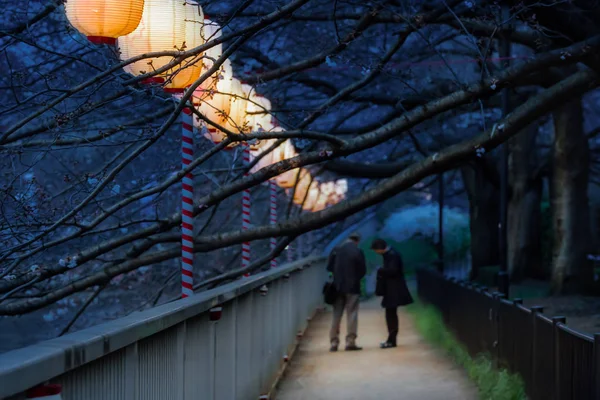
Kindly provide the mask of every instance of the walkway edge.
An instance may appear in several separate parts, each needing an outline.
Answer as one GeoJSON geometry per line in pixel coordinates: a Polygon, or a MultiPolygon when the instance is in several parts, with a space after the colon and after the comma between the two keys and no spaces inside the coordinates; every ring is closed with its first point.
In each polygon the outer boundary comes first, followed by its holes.
{"type": "MultiPolygon", "coordinates": [[[[297,339],[292,346],[289,352],[288,357],[288,361],[283,363],[276,375],[272,384],[269,392],[266,399],[269,400],[276,400],[277,394],[277,390],[281,381],[282,381],[286,374],[289,365],[292,361],[300,343],[302,339],[297,339]]],[[[303,337],[309,327],[309,323],[319,314],[325,311],[326,306],[320,306],[316,308],[316,309],[308,319],[307,324],[301,332],[303,337]]]]}

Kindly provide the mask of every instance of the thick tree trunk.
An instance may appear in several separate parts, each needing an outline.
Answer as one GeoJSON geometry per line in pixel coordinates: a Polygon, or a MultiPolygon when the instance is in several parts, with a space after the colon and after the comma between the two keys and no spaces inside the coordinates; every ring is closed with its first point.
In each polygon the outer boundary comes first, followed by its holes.
{"type": "Polygon", "coordinates": [[[583,116],[581,98],[565,104],[553,113],[555,135],[553,153],[553,169],[551,189],[551,202],[553,218],[553,250],[552,291],[556,294],[568,293],[584,289],[587,283],[593,283],[593,271],[587,258],[590,248],[591,233],[590,229],[588,195],[589,155],[588,140],[583,130],[583,116]]]}
{"type": "Polygon", "coordinates": [[[518,281],[526,277],[542,279],[544,275],[541,260],[541,210],[542,180],[535,176],[538,165],[535,146],[538,126],[534,124],[521,132],[510,141],[509,172],[510,195],[508,209],[508,221],[507,225],[508,233],[508,270],[512,281],[518,281]]]}
{"type": "Polygon", "coordinates": [[[484,170],[479,163],[462,167],[461,172],[469,200],[471,247],[471,257],[472,267],[470,279],[477,279],[480,267],[499,265],[498,238],[499,210],[499,193],[498,188],[487,179],[484,170]]]}

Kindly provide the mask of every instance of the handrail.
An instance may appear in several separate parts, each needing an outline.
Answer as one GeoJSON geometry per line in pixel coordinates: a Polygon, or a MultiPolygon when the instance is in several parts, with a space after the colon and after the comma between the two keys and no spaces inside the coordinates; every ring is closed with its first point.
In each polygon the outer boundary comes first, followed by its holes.
{"type": "Polygon", "coordinates": [[[139,312],[135,312],[125,317],[23,348],[0,354],[0,398],[12,396],[107,355],[203,313],[217,306],[294,272],[325,261],[323,257],[310,257],[273,269],[209,290],[202,292],[190,297],[139,312]]]}

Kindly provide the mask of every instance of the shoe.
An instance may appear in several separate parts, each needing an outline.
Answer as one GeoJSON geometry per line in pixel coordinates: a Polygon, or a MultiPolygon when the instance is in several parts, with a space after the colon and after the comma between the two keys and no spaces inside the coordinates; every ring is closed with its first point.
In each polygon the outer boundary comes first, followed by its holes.
{"type": "Polygon", "coordinates": [[[338,350],[338,346],[333,345],[331,346],[329,351],[332,352],[337,352],[338,350]]]}
{"type": "Polygon", "coordinates": [[[363,348],[356,345],[348,345],[350,346],[346,346],[345,350],[348,351],[359,351],[363,349],[363,348]]]}
{"type": "Polygon", "coordinates": [[[394,348],[398,346],[394,343],[386,341],[381,343],[380,346],[381,349],[394,348]]]}

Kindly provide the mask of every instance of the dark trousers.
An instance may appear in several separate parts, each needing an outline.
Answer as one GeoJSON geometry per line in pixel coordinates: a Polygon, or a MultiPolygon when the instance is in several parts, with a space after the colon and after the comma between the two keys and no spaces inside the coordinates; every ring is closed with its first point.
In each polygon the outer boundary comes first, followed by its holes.
{"type": "Polygon", "coordinates": [[[392,308],[386,308],[385,311],[386,322],[388,330],[388,337],[387,341],[390,343],[396,344],[399,327],[398,317],[397,312],[397,307],[392,308]]]}

